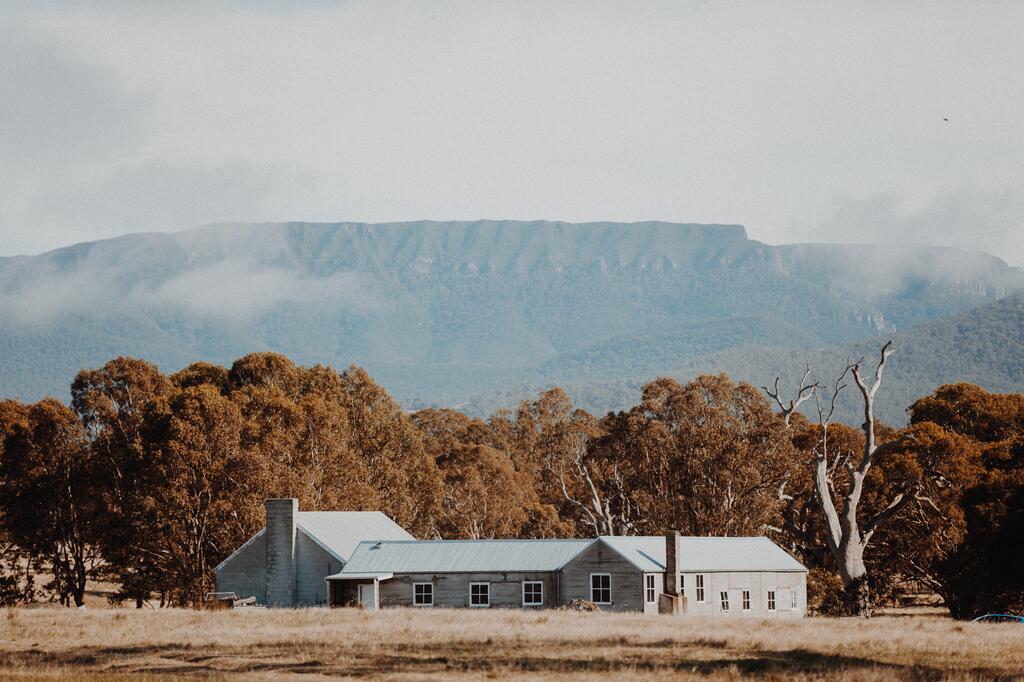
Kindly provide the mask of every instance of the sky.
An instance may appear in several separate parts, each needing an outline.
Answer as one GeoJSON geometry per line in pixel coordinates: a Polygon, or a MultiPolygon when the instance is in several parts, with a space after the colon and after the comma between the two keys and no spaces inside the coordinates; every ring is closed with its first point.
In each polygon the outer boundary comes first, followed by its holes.
{"type": "Polygon", "coordinates": [[[389,221],[431,219],[651,220],[743,224],[753,238],[768,242],[920,242],[983,250],[1024,267],[1024,2],[814,2],[341,2],[13,3],[0,0],[0,255],[35,253],[72,243],[143,231],[178,231],[217,221],[389,221]]]}

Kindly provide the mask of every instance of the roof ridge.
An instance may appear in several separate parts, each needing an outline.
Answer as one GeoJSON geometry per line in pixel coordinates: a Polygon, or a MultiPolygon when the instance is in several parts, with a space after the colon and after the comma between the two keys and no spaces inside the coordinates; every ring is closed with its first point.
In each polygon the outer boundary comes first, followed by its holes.
{"type": "Polygon", "coordinates": [[[375,543],[403,544],[452,543],[495,542],[510,542],[514,543],[535,542],[591,542],[596,538],[491,538],[471,539],[459,538],[457,539],[415,539],[393,540],[384,539],[380,540],[367,539],[359,541],[359,544],[375,543]]]}

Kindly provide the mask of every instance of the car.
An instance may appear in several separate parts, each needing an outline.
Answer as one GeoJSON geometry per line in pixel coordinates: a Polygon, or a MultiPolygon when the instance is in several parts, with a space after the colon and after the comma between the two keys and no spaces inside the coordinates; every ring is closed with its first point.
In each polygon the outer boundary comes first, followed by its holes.
{"type": "Polygon", "coordinates": [[[1003,614],[989,613],[976,618],[971,622],[1012,622],[1024,624],[1024,616],[1020,616],[1011,614],[1003,614]]]}

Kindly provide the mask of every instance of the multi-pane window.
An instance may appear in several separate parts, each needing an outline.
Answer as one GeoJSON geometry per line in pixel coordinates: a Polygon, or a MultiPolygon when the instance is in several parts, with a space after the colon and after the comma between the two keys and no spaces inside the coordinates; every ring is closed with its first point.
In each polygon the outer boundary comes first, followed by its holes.
{"type": "Polygon", "coordinates": [[[610,574],[591,574],[591,601],[598,604],[611,604],[611,599],[610,574]]]}
{"type": "Polygon", "coordinates": [[[792,590],[790,593],[790,606],[792,610],[798,610],[798,596],[796,590],[792,590]]]}
{"type": "Polygon", "coordinates": [[[539,581],[523,581],[523,606],[538,606],[543,604],[543,582],[539,581]]]}
{"type": "Polygon", "coordinates": [[[750,611],[751,608],[750,603],[750,594],[749,590],[744,590],[742,593],[742,611],[750,611]]]}
{"type": "Polygon", "coordinates": [[[767,593],[767,611],[776,611],[776,599],[774,590],[769,590],[767,593]]]}
{"type": "Polygon", "coordinates": [[[433,583],[414,583],[413,588],[413,604],[416,606],[433,606],[433,583]]]}
{"type": "Polygon", "coordinates": [[[678,576],[679,580],[678,582],[679,590],[679,594],[685,596],[685,575],[681,574],[678,576]]]}
{"type": "Polygon", "coordinates": [[[699,603],[703,603],[705,600],[704,585],[704,574],[699,574],[695,576],[696,600],[699,603]]]}
{"type": "Polygon", "coordinates": [[[479,583],[475,582],[470,584],[470,607],[489,607],[489,583],[483,582],[479,583]]]}
{"type": "Polygon", "coordinates": [[[654,603],[656,600],[656,596],[655,575],[647,574],[645,577],[645,581],[646,603],[654,603]]]}
{"type": "Polygon", "coordinates": [[[728,612],[730,607],[729,602],[729,596],[727,591],[720,591],[721,611],[724,612],[728,612]]]}

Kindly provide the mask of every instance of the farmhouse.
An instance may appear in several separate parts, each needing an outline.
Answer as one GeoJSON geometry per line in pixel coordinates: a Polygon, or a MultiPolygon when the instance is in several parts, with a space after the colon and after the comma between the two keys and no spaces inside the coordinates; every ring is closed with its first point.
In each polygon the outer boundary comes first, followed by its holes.
{"type": "Polygon", "coordinates": [[[219,591],[232,591],[270,605],[357,605],[370,610],[393,606],[469,608],[552,608],[577,600],[589,600],[605,611],[800,618],[806,610],[806,568],[766,537],[684,537],[672,531],[664,536],[606,536],[590,539],[416,540],[382,514],[359,512],[298,512],[295,500],[269,500],[267,527],[218,567],[217,582],[219,591]],[[305,519],[308,514],[334,530],[329,534],[305,519]]]}
{"type": "Polygon", "coordinates": [[[232,592],[241,597],[254,596],[259,604],[286,607],[327,605],[325,576],[340,571],[359,542],[366,539],[395,540],[412,540],[412,536],[381,512],[303,512],[298,510],[298,499],[273,499],[265,501],[266,526],[254,535],[215,568],[217,591],[232,592]]]}

